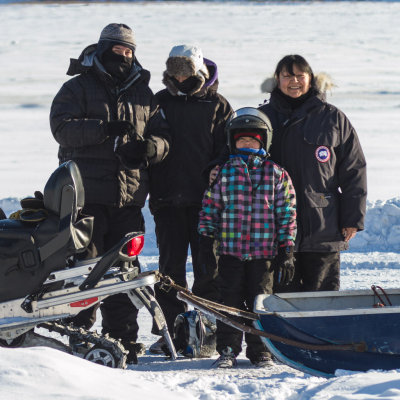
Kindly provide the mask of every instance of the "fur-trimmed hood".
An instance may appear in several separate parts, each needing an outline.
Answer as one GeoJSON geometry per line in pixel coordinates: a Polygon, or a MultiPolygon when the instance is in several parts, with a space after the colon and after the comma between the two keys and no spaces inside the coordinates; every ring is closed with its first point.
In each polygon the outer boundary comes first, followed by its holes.
{"type": "Polygon", "coordinates": [[[163,83],[171,94],[175,96],[179,95],[184,96],[194,96],[201,97],[209,90],[217,91],[218,85],[218,72],[217,65],[211,60],[204,58],[204,68],[201,69],[194,75],[194,67],[191,67],[189,63],[178,60],[181,57],[174,57],[167,60],[167,68],[163,74],[163,83]],[[172,78],[177,75],[195,76],[198,82],[194,88],[188,93],[182,93],[176,86],[172,78]]]}
{"type": "MultiPolygon", "coordinates": [[[[327,92],[332,90],[333,88],[337,86],[333,81],[330,75],[324,72],[321,72],[316,74],[314,78],[315,80],[315,86],[318,91],[325,96],[327,92]]],[[[260,88],[262,93],[271,93],[277,86],[277,82],[274,77],[270,77],[265,79],[262,83],[260,88]]]]}

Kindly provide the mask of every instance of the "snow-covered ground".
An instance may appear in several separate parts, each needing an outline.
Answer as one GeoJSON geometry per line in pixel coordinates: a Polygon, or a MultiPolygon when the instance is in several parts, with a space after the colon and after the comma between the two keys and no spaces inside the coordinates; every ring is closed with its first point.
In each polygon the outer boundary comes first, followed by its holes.
{"type": "MultiPolygon", "coordinates": [[[[0,148],[0,205],[7,214],[19,208],[19,199],[43,188],[48,177],[57,166],[57,146],[49,130],[48,115],[52,99],[64,81],[69,59],[77,57],[86,45],[97,41],[101,29],[110,22],[125,22],[135,30],[138,42],[137,55],[142,65],[152,72],[151,86],[155,92],[162,88],[161,78],[168,52],[173,45],[184,43],[199,44],[206,56],[219,64],[220,91],[235,107],[256,106],[269,96],[260,92],[262,80],[271,75],[278,60],[286,54],[297,53],[305,56],[316,72],[324,71],[330,74],[337,85],[328,99],[346,113],[358,132],[368,163],[369,199],[365,230],[352,240],[350,251],[342,253],[342,289],[368,288],[373,284],[385,287],[400,287],[400,106],[400,81],[398,77],[400,61],[400,2],[90,2],[36,2],[32,4],[9,4],[2,0],[0,5],[0,129],[2,140],[0,148]]],[[[279,364],[269,370],[254,369],[241,354],[237,370],[221,371],[211,368],[212,360],[180,360],[169,363],[161,357],[147,354],[139,359],[139,364],[123,371],[105,368],[51,349],[0,349],[0,399],[120,400],[133,398],[216,399],[400,399],[400,371],[357,373],[339,372],[331,379],[313,377],[279,364]]],[[[144,269],[157,269],[157,257],[153,221],[146,207],[146,244],[141,261],[144,269]]],[[[140,340],[148,346],[157,338],[150,334],[150,316],[142,309],[139,314],[140,340]]],[[[189,279],[193,275],[188,260],[189,279]]]]}

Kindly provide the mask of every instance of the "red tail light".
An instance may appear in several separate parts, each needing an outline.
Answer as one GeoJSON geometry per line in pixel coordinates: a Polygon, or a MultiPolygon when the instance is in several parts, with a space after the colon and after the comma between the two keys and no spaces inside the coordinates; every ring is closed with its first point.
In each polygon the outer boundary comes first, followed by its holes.
{"type": "Polygon", "coordinates": [[[92,304],[97,302],[98,301],[98,297],[94,297],[92,298],[86,299],[79,301],[71,303],[70,302],[70,307],[86,307],[92,304]]]}
{"type": "Polygon", "coordinates": [[[131,257],[139,255],[144,245],[144,236],[137,236],[130,240],[127,244],[127,254],[130,258],[131,257]]]}

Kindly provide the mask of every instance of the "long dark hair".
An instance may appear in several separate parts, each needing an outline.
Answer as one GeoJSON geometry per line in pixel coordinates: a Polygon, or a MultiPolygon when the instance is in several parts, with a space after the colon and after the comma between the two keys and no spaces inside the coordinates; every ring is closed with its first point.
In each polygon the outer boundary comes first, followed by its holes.
{"type": "Polygon", "coordinates": [[[303,72],[309,74],[311,78],[311,88],[317,89],[314,75],[311,67],[307,61],[302,56],[294,54],[296,55],[287,55],[280,60],[277,65],[274,74],[274,76],[277,82],[279,81],[279,76],[282,70],[286,70],[290,75],[295,75],[293,69],[294,64],[298,68],[303,72]]]}

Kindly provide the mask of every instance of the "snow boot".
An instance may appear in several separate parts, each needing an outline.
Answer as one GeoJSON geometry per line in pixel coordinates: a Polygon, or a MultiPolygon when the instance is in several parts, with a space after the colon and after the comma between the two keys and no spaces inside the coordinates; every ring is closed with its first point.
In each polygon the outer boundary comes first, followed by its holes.
{"type": "Polygon", "coordinates": [[[236,356],[233,352],[232,348],[230,347],[226,347],[222,352],[222,353],[218,359],[213,363],[214,366],[215,364],[217,368],[231,368],[236,367],[237,363],[236,356]]]}
{"type": "Polygon", "coordinates": [[[165,349],[167,346],[167,345],[164,338],[162,337],[161,336],[158,340],[149,347],[149,352],[152,354],[161,354],[161,355],[165,354],[165,349]]]}
{"type": "Polygon", "coordinates": [[[262,352],[253,358],[250,359],[250,362],[256,367],[261,368],[268,367],[272,367],[274,364],[270,353],[266,352],[262,352]]]}
{"type": "Polygon", "coordinates": [[[142,343],[137,343],[133,341],[126,340],[122,340],[121,342],[124,347],[128,352],[127,359],[127,363],[130,364],[138,364],[138,358],[136,357],[144,355],[146,350],[145,345],[142,343]]]}

